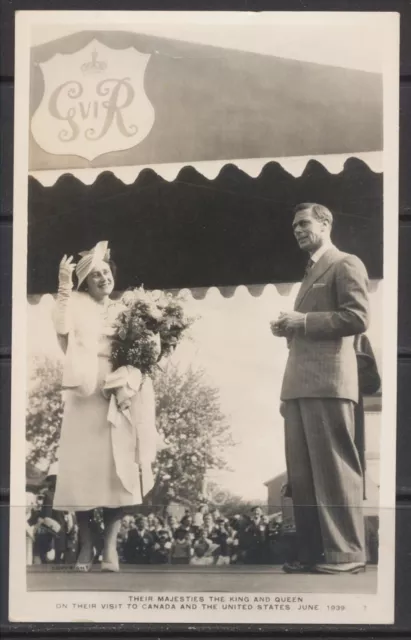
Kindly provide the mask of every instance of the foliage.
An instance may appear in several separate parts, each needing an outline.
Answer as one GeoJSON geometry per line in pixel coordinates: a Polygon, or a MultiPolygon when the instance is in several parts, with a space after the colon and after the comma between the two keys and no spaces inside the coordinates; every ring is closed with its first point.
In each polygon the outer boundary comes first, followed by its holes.
{"type": "Polygon", "coordinates": [[[29,382],[28,403],[26,417],[26,437],[29,447],[27,454],[27,462],[36,465],[40,460],[52,464],[56,459],[58,445],[63,414],[63,404],[61,391],[62,369],[61,362],[46,358],[35,358],[32,367],[31,378],[29,382]]]}
{"type": "Polygon", "coordinates": [[[236,515],[249,516],[253,507],[260,506],[265,513],[267,506],[264,500],[249,501],[220,487],[217,483],[209,482],[207,486],[207,495],[210,506],[218,509],[224,516],[229,518],[236,515]]]}
{"type": "Polygon", "coordinates": [[[218,391],[206,383],[204,371],[190,368],[183,372],[170,362],[164,372],[156,377],[155,384],[157,403],[157,428],[163,436],[167,447],[159,452],[156,462],[156,468],[158,476],[157,496],[166,503],[172,500],[194,505],[203,498],[206,474],[213,469],[226,469],[224,450],[234,444],[230,434],[230,429],[225,417],[221,412],[218,391]]]}

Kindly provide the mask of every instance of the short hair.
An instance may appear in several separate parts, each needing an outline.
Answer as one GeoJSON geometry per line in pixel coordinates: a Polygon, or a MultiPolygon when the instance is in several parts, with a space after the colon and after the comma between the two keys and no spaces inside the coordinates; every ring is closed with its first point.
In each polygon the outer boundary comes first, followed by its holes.
{"type": "MultiPolygon", "coordinates": [[[[117,266],[113,260],[102,260],[108,264],[111,270],[114,281],[116,280],[117,270],[117,266]]],[[[78,291],[82,292],[87,291],[87,276],[80,285],[78,289],[78,291]]]]}
{"type": "Polygon", "coordinates": [[[193,519],[192,518],[191,514],[187,514],[182,517],[181,521],[182,525],[184,523],[186,523],[193,519]]]}
{"type": "Polygon", "coordinates": [[[315,219],[321,222],[327,222],[331,227],[333,223],[333,216],[331,212],[328,208],[323,205],[315,203],[301,203],[295,207],[293,212],[294,216],[299,212],[303,211],[308,210],[312,211],[312,214],[315,219]]]}

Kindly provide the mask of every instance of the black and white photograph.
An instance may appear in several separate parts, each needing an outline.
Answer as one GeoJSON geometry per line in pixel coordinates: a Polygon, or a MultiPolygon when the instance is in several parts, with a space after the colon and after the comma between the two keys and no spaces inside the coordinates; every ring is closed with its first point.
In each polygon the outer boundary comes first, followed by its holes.
{"type": "Polygon", "coordinates": [[[394,603],[398,164],[398,15],[393,13],[30,12],[16,14],[15,174],[11,492],[10,617],[13,621],[69,622],[290,623],[380,624],[393,622],[394,603]]]}

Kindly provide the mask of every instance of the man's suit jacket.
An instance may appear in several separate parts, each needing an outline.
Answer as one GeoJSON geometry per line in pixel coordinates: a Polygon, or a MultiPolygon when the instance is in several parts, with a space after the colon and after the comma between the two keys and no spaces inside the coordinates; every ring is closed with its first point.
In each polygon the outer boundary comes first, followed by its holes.
{"type": "Polygon", "coordinates": [[[365,332],[369,321],[368,276],[364,265],[356,256],[344,253],[332,246],[318,260],[303,281],[295,302],[295,310],[306,314],[305,327],[288,339],[289,355],[284,376],[281,396],[282,400],[302,398],[341,398],[358,402],[358,378],[356,357],[353,336],[365,332]]]}

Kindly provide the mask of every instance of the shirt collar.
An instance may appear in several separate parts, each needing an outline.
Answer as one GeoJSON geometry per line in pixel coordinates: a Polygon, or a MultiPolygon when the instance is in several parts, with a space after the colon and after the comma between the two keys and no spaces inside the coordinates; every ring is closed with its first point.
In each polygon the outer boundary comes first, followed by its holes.
{"type": "Polygon", "coordinates": [[[319,249],[312,254],[310,260],[311,258],[312,262],[317,263],[322,256],[323,256],[325,252],[333,246],[332,242],[328,242],[324,244],[319,248],[319,249]]]}

